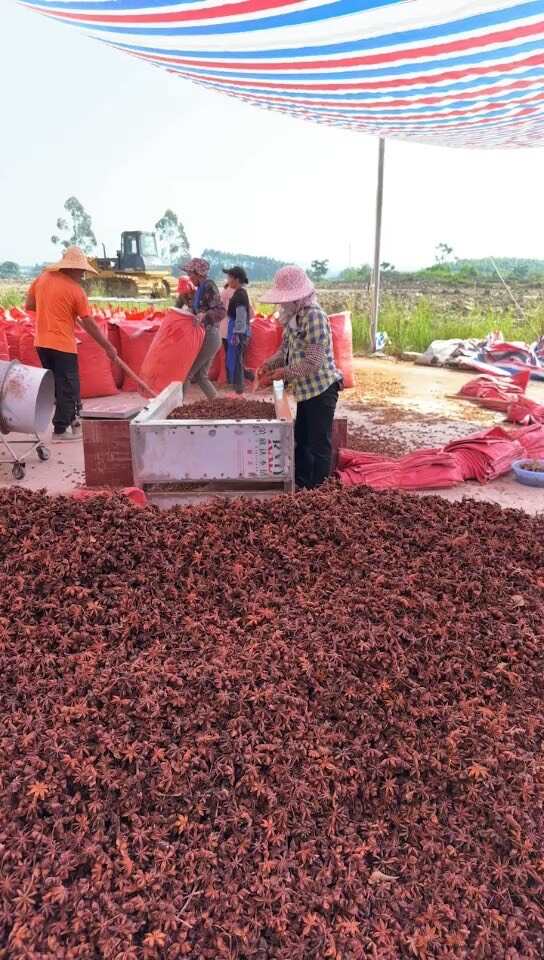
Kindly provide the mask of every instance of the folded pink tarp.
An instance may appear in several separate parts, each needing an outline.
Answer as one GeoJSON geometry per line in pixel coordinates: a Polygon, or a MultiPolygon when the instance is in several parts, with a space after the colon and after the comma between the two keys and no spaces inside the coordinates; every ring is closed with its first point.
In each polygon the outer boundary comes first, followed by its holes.
{"type": "Polygon", "coordinates": [[[421,450],[407,455],[397,460],[383,457],[382,455],[343,449],[339,451],[337,471],[342,483],[349,486],[363,484],[378,490],[395,489],[409,490],[446,488],[460,484],[464,480],[456,456],[435,449],[421,450]]]}
{"type": "Polygon", "coordinates": [[[531,374],[527,371],[523,371],[511,376],[495,376],[485,375],[474,378],[466,383],[459,391],[456,396],[461,399],[465,399],[477,403],[482,407],[506,413],[510,404],[524,396],[531,374]]]}
{"type": "MultiPolygon", "coordinates": [[[[508,472],[514,461],[527,455],[528,447],[521,442],[520,431],[510,432],[498,426],[452,442],[441,449],[424,449],[396,459],[376,454],[343,449],[339,451],[337,474],[344,485],[364,484],[378,490],[393,489],[415,490],[445,488],[456,485],[466,480],[476,480],[481,483],[486,483],[508,472]]],[[[526,444],[532,444],[535,449],[544,438],[525,432],[526,444]]]]}
{"type": "Polygon", "coordinates": [[[508,405],[506,412],[506,416],[507,420],[513,423],[524,424],[540,424],[544,423],[544,405],[538,403],[524,396],[522,396],[508,405]]]}
{"type": "Polygon", "coordinates": [[[519,441],[512,438],[510,434],[501,427],[494,427],[468,437],[453,441],[445,446],[444,450],[455,455],[465,480],[470,480],[474,479],[481,483],[486,483],[508,472],[511,468],[513,462],[524,455],[524,451],[519,441]]]}
{"type": "Polygon", "coordinates": [[[532,458],[539,458],[544,457],[544,425],[540,423],[521,427],[513,433],[524,449],[525,455],[532,458]]]}

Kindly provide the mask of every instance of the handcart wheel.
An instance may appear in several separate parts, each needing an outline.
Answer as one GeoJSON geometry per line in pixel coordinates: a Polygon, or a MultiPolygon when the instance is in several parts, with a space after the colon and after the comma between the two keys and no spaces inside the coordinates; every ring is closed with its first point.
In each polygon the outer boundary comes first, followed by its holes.
{"type": "Polygon", "coordinates": [[[48,460],[50,456],[50,451],[44,446],[41,445],[36,448],[37,454],[39,459],[44,462],[48,460]]]}
{"type": "Polygon", "coordinates": [[[20,480],[24,479],[25,475],[25,466],[21,463],[16,463],[13,465],[12,472],[13,478],[16,480],[20,480]]]}

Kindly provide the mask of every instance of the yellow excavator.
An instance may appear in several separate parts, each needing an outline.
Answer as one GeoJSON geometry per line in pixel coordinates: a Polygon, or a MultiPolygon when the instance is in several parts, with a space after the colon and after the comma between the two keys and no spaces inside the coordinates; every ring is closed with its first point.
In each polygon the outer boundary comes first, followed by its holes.
{"type": "Polygon", "coordinates": [[[109,258],[103,245],[104,256],[100,258],[89,258],[89,262],[98,271],[98,275],[89,276],[84,283],[87,292],[97,296],[150,299],[167,298],[174,295],[177,287],[177,282],[169,267],[162,264],[158,251],[155,232],[126,231],[121,234],[121,245],[115,258],[109,258]]]}

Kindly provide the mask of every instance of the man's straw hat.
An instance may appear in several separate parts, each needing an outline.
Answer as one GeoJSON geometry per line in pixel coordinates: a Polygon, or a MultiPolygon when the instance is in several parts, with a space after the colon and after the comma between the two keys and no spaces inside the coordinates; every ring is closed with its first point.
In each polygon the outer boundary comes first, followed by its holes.
{"type": "Polygon", "coordinates": [[[57,271],[65,269],[75,269],[97,274],[98,272],[89,262],[81,249],[76,246],[71,246],[66,249],[61,260],[47,267],[47,271],[57,271]]]}

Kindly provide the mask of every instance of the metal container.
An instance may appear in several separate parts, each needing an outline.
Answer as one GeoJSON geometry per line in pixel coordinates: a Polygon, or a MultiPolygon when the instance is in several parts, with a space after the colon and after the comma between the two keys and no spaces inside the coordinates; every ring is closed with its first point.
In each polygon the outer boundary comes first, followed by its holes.
{"type": "Polygon", "coordinates": [[[3,433],[17,432],[27,434],[39,434],[44,432],[50,424],[53,412],[55,397],[53,374],[49,370],[25,365],[16,360],[12,361],[0,361],[0,422],[3,433]]]}
{"type": "Polygon", "coordinates": [[[171,506],[177,503],[195,503],[217,496],[248,496],[261,498],[294,490],[294,444],[292,415],[287,398],[277,390],[273,390],[277,417],[272,420],[167,420],[169,413],[183,404],[183,388],[181,383],[172,383],[131,422],[130,429],[134,483],[146,490],[149,499],[161,506],[171,506]]]}

